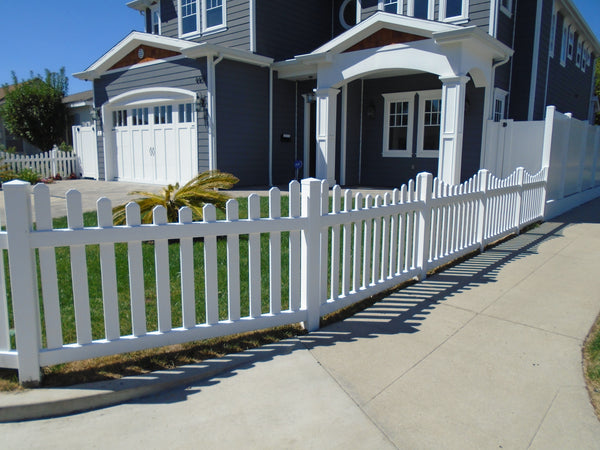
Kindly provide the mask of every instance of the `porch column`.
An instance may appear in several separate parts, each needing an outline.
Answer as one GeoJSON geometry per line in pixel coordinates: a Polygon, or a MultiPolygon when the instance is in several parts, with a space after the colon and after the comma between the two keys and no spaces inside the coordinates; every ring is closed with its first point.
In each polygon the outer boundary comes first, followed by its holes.
{"type": "Polygon", "coordinates": [[[464,124],[464,116],[466,85],[470,78],[466,76],[458,76],[454,77],[440,77],[442,84],[442,108],[440,138],[440,149],[438,167],[438,178],[448,184],[459,184],[461,168],[464,124]]]}
{"type": "Polygon", "coordinates": [[[331,88],[315,89],[316,99],[316,139],[317,143],[316,172],[316,178],[327,180],[330,186],[335,185],[335,155],[336,133],[337,95],[340,90],[331,88]]]}

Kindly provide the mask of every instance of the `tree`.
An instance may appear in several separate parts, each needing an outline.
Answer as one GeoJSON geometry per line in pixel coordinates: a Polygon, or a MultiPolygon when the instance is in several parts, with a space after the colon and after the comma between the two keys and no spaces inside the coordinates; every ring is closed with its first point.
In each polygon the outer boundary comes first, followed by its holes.
{"type": "Polygon", "coordinates": [[[31,73],[30,79],[19,81],[15,73],[12,73],[13,81],[13,86],[3,85],[6,94],[5,101],[0,107],[0,114],[5,126],[11,134],[24,138],[33,145],[43,151],[50,150],[54,144],[59,144],[63,141],[67,120],[67,110],[62,101],[68,90],[68,81],[64,67],[58,72],[50,72],[47,68],[44,77],[31,73]]]}
{"type": "MultiPolygon", "coordinates": [[[[167,211],[167,221],[172,222],[177,222],[179,209],[186,206],[191,209],[195,220],[202,219],[202,207],[206,204],[210,203],[221,209],[225,209],[226,202],[230,197],[216,189],[231,189],[239,180],[234,175],[216,170],[203,172],[180,188],[179,184],[164,186],[159,194],[141,191],[130,192],[131,195],[138,195],[142,197],[132,200],[140,205],[141,223],[153,223],[153,208],[160,205],[165,207],[167,211]]],[[[114,223],[118,225],[125,223],[126,217],[125,204],[113,208],[113,215],[114,223]]]]}

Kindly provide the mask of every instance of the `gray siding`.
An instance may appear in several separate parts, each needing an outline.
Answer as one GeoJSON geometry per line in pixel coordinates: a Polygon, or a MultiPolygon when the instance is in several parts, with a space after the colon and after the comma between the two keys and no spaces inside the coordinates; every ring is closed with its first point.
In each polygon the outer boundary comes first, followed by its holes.
{"type": "Polygon", "coordinates": [[[347,109],[346,162],[346,185],[359,185],[360,146],[360,142],[361,132],[360,128],[361,120],[361,101],[362,80],[357,80],[347,85],[348,92],[347,97],[347,109]]]}
{"type": "Polygon", "coordinates": [[[543,120],[545,115],[545,97],[548,69],[549,49],[553,2],[550,0],[544,0],[542,4],[542,16],[540,34],[538,64],[536,78],[536,82],[534,102],[533,120],[543,120]]]}
{"type": "Polygon", "coordinates": [[[469,7],[469,23],[466,25],[474,25],[478,27],[483,29],[486,33],[489,31],[490,7],[490,0],[471,0],[469,7]]]}
{"type": "MultiPolygon", "coordinates": [[[[172,61],[110,73],[103,76],[94,82],[94,97],[96,107],[100,107],[112,98],[120,94],[136,89],[151,87],[165,87],[186,89],[195,92],[200,96],[206,96],[206,64],[204,60],[179,59],[172,61]]],[[[201,112],[198,116],[197,128],[198,132],[198,168],[200,172],[208,169],[208,133],[207,122],[201,112]]],[[[98,147],[100,156],[99,161],[99,168],[101,175],[104,175],[103,143],[100,138],[98,147]]],[[[105,127],[104,131],[105,139],[109,139],[111,130],[105,127]]]]}
{"type": "Polygon", "coordinates": [[[223,59],[216,67],[217,137],[217,166],[221,170],[233,173],[240,179],[239,186],[264,185],[268,183],[269,140],[269,70],[223,59]]]}
{"type": "Polygon", "coordinates": [[[464,181],[476,173],[480,168],[480,163],[484,112],[485,92],[485,88],[476,88],[473,82],[469,81],[466,87],[466,97],[468,100],[465,110],[463,141],[463,148],[461,168],[461,181],[464,181]]]}
{"type": "Polygon", "coordinates": [[[310,53],[321,45],[331,39],[331,7],[327,7],[328,1],[318,0],[304,0],[300,2],[284,2],[280,0],[261,0],[256,2],[256,50],[258,54],[272,57],[276,60],[285,60],[300,54],[310,53]]]}
{"type": "MultiPolygon", "coordinates": [[[[250,13],[248,0],[227,0],[226,4],[227,8],[226,13],[227,28],[223,31],[196,36],[190,40],[197,42],[206,42],[244,50],[249,50],[250,46],[250,24],[249,19],[250,13]]],[[[177,0],[161,0],[161,18],[162,22],[161,34],[165,36],[179,38],[177,11],[177,0]]]]}
{"type": "Polygon", "coordinates": [[[292,82],[284,80],[279,80],[275,74],[274,92],[273,129],[273,183],[276,185],[285,185],[295,177],[294,162],[298,159],[302,159],[302,151],[298,146],[298,135],[296,129],[297,112],[296,111],[296,82],[292,82]],[[291,135],[291,139],[287,140],[281,139],[284,133],[291,135]]]}
{"type": "MultiPolygon", "coordinates": [[[[574,117],[584,121],[588,119],[590,95],[593,76],[594,65],[593,63],[583,71],[575,66],[576,51],[576,46],[573,59],[567,59],[565,68],[560,65],[560,54],[562,35],[563,17],[558,13],[557,22],[557,28],[554,57],[549,59],[549,66],[547,90],[546,105],[553,105],[557,107],[558,111],[565,113],[572,112],[574,117]]],[[[592,62],[596,56],[592,55],[592,62]]]]}

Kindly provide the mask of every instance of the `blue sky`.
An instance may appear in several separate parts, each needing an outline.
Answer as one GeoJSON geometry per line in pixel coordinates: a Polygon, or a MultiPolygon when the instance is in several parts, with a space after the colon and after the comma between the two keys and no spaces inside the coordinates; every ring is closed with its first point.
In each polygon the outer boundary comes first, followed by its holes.
{"type": "MultiPolygon", "coordinates": [[[[56,2],[45,0],[32,0],[24,1],[0,0],[0,41],[2,48],[0,59],[0,85],[12,82],[11,71],[15,71],[20,79],[28,77],[30,72],[43,73],[45,68],[55,71],[64,66],[69,77],[69,92],[73,93],[91,89],[91,83],[81,81],[71,77],[73,73],[84,70],[132,30],[142,30],[144,21],[139,12],[125,6],[128,0],[63,0],[56,2]]],[[[573,0],[579,9],[600,41],[600,0],[573,0]]]]}

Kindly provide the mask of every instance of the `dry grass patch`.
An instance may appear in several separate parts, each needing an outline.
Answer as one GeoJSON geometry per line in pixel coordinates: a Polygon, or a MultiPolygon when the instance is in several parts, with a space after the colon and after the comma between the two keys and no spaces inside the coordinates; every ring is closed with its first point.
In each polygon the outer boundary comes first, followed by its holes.
{"type": "Polygon", "coordinates": [[[586,340],[584,346],[583,354],[584,364],[584,372],[591,401],[597,416],[600,420],[600,315],[599,315],[586,340]]]}

